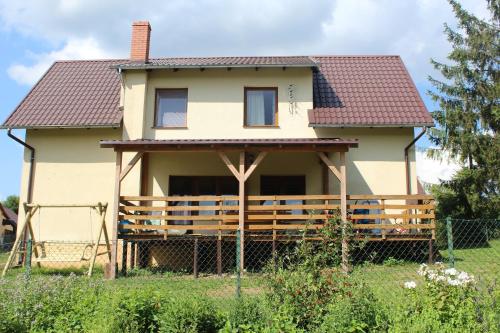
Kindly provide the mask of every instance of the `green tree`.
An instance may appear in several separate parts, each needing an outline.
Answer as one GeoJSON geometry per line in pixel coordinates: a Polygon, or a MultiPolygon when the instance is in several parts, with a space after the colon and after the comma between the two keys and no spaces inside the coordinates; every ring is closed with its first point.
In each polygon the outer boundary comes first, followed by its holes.
{"type": "Polygon", "coordinates": [[[442,80],[431,77],[429,79],[434,88],[428,93],[439,105],[439,110],[433,112],[433,117],[439,126],[429,132],[430,140],[439,148],[430,150],[430,154],[435,157],[445,152],[465,165],[452,179],[433,189],[437,197],[442,213],[446,214],[454,208],[454,212],[464,218],[492,217],[497,219],[500,209],[499,189],[500,179],[500,141],[497,134],[500,126],[500,114],[499,103],[500,95],[499,72],[500,48],[500,0],[487,0],[487,6],[491,17],[486,20],[478,18],[467,11],[455,0],[448,0],[457,19],[457,29],[445,24],[444,31],[452,47],[445,64],[431,59],[432,64],[443,76],[442,80]]]}
{"type": "Polygon", "coordinates": [[[15,212],[17,214],[18,214],[19,200],[19,196],[15,195],[9,195],[6,199],[2,204],[3,206],[8,208],[15,212]]]}

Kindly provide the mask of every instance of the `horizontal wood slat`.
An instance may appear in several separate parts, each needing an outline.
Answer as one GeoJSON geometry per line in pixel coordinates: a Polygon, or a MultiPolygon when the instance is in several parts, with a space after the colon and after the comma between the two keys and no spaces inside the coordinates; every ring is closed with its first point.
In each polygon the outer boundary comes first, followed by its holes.
{"type": "Polygon", "coordinates": [[[436,216],[432,213],[428,214],[369,214],[363,215],[361,214],[351,215],[351,219],[353,220],[370,219],[368,220],[381,219],[395,219],[393,218],[399,219],[397,218],[406,219],[413,219],[417,218],[419,219],[423,218],[428,219],[432,219],[436,216]]]}
{"type": "MultiPolygon", "coordinates": [[[[132,236],[146,230],[183,230],[202,231],[235,231],[238,227],[239,198],[235,196],[223,196],[206,195],[202,196],[124,196],[120,198],[119,219],[134,221],[138,224],[123,225],[119,228],[135,231],[132,236]],[[191,221],[195,225],[147,225],[139,224],[148,220],[173,221],[191,221]],[[171,204],[178,201],[185,205],[171,204]],[[204,211],[206,215],[201,215],[204,211]]],[[[323,227],[324,222],[333,216],[334,211],[340,208],[340,195],[251,195],[245,197],[246,204],[244,230],[265,231],[319,229],[323,227]],[[294,199],[299,203],[291,203],[294,199]]],[[[416,230],[415,234],[423,237],[425,230],[435,231],[434,199],[429,195],[348,195],[348,209],[351,214],[348,218],[352,221],[352,228],[361,236],[360,230],[416,230]],[[367,209],[370,214],[358,214],[360,209],[367,209]],[[360,220],[370,220],[368,224],[356,223],[360,220]],[[375,204],[368,204],[361,200],[373,200],[375,204]]],[[[396,237],[402,235],[384,231],[384,234],[396,237]]],[[[371,237],[376,235],[370,232],[371,237]]]]}

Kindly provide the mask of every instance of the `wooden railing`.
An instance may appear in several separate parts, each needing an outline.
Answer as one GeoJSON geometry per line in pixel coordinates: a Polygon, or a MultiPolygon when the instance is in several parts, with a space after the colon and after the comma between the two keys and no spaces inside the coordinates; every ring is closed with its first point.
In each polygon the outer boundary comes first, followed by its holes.
{"type": "MultiPolygon", "coordinates": [[[[120,208],[120,230],[131,235],[161,235],[165,236],[175,234],[216,234],[220,236],[234,234],[238,227],[238,196],[170,196],[166,197],[150,196],[122,196],[120,208]]],[[[348,195],[348,217],[356,234],[377,239],[412,237],[425,234],[434,239],[434,213],[435,206],[433,197],[428,195],[348,195]]],[[[245,196],[245,230],[256,232],[271,232],[274,237],[280,234],[285,234],[291,230],[318,229],[340,209],[340,195],[281,195],[253,196],[245,196]]]]}

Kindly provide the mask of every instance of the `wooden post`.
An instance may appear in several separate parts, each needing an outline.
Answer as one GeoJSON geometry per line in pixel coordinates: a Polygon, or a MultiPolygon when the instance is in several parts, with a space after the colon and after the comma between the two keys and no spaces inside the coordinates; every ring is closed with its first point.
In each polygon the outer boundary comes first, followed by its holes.
{"type": "Polygon", "coordinates": [[[124,239],[122,242],[122,252],[121,273],[123,277],[124,275],[125,277],[127,268],[128,250],[128,242],[124,239]]]}
{"type": "Polygon", "coordinates": [[[240,268],[243,273],[244,266],[244,229],[245,207],[245,181],[250,177],[253,172],[262,161],[267,154],[267,152],[260,152],[258,156],[245,172],[245,151],[240,152],[239,157],[239,168],[237,169],[231,162],[227,156],[224,152],[219,151],[218,153],[220,157],[231,172],[237,179],[239,183],[239,226],[241,242],[240,243],[240,268]]]}
{"type": "Polygon", "coordinates": [[[277,255],[276,250],[277,252],[276,245],[277,232],[276,229],[277,221],[276,217],[277,213],[276,207],[277,203],[276,196],[274,196],[273,203],[274,208],[273,213],[273,222],[272,241],[272,250],[273,266],[275,271],[277,268],[277,255]]]}
{"type": "Polygon", "coordinates": [[[136,248],[136,243],[135,241],[131,241],[130,261],[130,267],[132,270],[135,268],[136,254],[135,256],[136,248]]]}
{"type": "Polygon", "coordinates": [[[244,267],[244,229],[245,207],[245,152],[240,152],[239,157],[239,176],[240,174],[239,181],[239,219],[240,241],[240,269],[243,274],[244,267]]]}
{"type": "Polygon", "coordinates": [[[109,279],[116,279],[117,267],[117,246],[118,242],[117,238],[118,234],[118,219],[120,200],[121,181],[122,153],[121,151],[116,151],[115,174],[114,202],[113,205],[112,231],[111,240],[112,244],[111,249],[111,257],[110,270],[109,279]]]}
{"type": "MultiPolygon", "coordinates": [[[[216,244],[217,268],[217,273],[220,277],[222,274],[222,232],[219,228],[216,244]]],[[[222,219],[223,211],[223,199],[221,198],[219,202],[219,215],[221,215],[221,219],[222,219]]],[[[218,220],[218,225],[221,226],[222,224],[222,220],[218,220]]]]}
{"type": "Polygon", "coordinates": [[[342,230],[343,237],[342,242],[342,269],[346,272],[350,272],[349,261],[349,250],[348,246],[347,223],[347,198],[346,169],[345,152],[340,152],[340,204],[341,208],[342,230]]]}

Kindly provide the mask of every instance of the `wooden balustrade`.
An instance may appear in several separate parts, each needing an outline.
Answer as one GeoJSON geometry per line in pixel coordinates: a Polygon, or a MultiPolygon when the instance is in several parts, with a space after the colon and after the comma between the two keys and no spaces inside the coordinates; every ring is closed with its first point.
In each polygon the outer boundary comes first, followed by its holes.
{"type": "MultiPolygon", "coordinates": [[[[161,233],[165,237],[170,234],[200,234],[233,235],[238,226],[239,201],[237,196],[205,196],[121,196],[119,221],[127,220],[119,225],[122,233],[128,233],[128,237],[143,235],[153,236],[161,233]]],[[[435,207],[433,197],[429,195],[348,195],[348,220],[352,222],[352,228],[357,235],[377,239],[400,238],[407,236],[430,235],[433,239],[435,234],[434,211],[435,207]]],[[[245,229],[254,232],[272,232],[273,239],[279,236],[288,235],[294,230],[315,229],[323,228],[325,221],[340,213],[340,195],[251,195],[245,197],[245,229]]]]}

